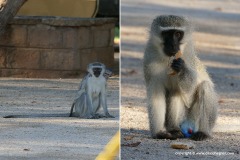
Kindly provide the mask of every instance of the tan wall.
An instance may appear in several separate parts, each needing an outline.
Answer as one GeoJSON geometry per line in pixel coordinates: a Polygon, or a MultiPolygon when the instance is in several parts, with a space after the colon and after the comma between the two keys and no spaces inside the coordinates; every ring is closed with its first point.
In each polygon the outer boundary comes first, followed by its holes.
{"type": "Polygon", "coordinates": [[[55,16],[74,17],[91,17],[94,13],[96,6],[96,0],[28,0],[21,8],[18,13],[18,15],[31,16],[55,16]]]}
{"type": "Polygon", "coordinates": [[[0,37],[0,76],[5,77],[11,76],[14,77],[50,78],[56,78],[77,77],[86,72],[86,68],[89,63],[97,61],[103,63],[110,68],[114,66],[114,45],[113,47],[115,19],[97,18],[98,19],[64,18],[48,18],[44,17],[40,18],[19,17],[14,19],[8,26],[6,31],[3,36],[0,37]]]}

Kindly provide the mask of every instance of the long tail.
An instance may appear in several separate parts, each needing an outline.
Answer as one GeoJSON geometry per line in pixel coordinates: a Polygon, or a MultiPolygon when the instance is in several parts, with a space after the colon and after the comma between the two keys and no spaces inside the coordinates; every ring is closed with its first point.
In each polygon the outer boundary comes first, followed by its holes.
{"type": "Polygon", "coordinates": [[[72,117],[73,115],[73,109],[75,105],[75,102],[72,103],[74,104],[72,104],[69,117],[72,117]]]}
{"type": "Polygon", "coordinates": [[[48,117],[68,117],[68,113],[65,113],[61,114],[39,114],[25,115],[11,115],[5,116],[2,118],[33,118],[48,117]]]}

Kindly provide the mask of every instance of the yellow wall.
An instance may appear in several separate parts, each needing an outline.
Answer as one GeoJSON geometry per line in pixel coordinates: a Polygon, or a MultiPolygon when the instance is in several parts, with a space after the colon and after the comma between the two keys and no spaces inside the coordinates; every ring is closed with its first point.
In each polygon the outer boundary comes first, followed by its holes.
{"type": "Polygon", "coordinates": [[[28,0],[21,8],[18,13],[17,15],[34,16],[55,16],[74,17],[85,17],[83,18],[91,17],[94,13],[96,6],[96,1],[98,0],[28,0]]]}

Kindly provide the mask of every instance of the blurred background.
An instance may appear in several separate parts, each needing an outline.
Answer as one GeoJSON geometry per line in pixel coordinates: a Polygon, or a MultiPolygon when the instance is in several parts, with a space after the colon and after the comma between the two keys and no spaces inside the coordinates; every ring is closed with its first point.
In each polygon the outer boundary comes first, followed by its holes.
{"type": "MultiPolygon", "coordinates": [[[[181,157],[175,156],[174,151],[168,148],[170,141],[157,141],[151,139],[148,127],[148,122],[146,104],[146,94],[143,75],[142,66],[143,55],[146,42],[148,38],[148,29],[152,21],[156,16],[166,14],[182,15],[191,19],[195,27],[194,38],[195,47],[199,57],[206,66],[208,71],[214,82],[219,96],[219,117],[214,132],[214,139],[207,142],[197,143],[205,146],[198,146],[195,151],[230,151],[235,153],[235,156],[239,154],[239,149],[237,149],[239,142],[240,125],[239,121],[240,111],[240,32],[239,28],[240,24],[240,1],[236,0],[182,0],[184,1],[176,0],[167,1],[163,0],[134,0],[130,1],[126,0],[121,0],[121,26],[122,28],[121,37],[121,115],[122,143],[125,147],[122,147],[122,159],[132,158],[141,159],[164,159],[176,159],[181,157]],[[135,142],[141,142],[138,146],[130,147],[132,143],[135,144],[135,142]]],[[[205,156],[205,158],[210,158],[216,159],[220,157],[211,156],[205,156]]],[[[186,156],[186,158],[193,158],[193,156],[186,156]]]]}

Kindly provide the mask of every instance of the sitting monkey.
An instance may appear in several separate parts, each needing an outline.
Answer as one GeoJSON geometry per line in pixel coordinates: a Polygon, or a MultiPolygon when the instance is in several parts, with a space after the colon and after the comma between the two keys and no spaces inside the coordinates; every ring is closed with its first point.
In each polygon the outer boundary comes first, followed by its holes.
{"type": "Polygon", "coordinates": [[[104,64],[98,62],[94,62],[94,63],[89,64],[87,70],[88,70],[88,74],[84,77],[80,85],[77,97],[74,101],[71,108],[69,117],[75,116],[81,118],[99,118],[103,117],[114,118],[113,116],[109,114],[107,105],[106,94],[107,78],[111,75],[111,71],[107,70],[107,72],[104,64]],[[104,115],[101,115],[97,113],[101,106],[102,106],[104,111],[104,115]],[[73,113],[73,110],[75,106],[75,113],[73,113]]]}

